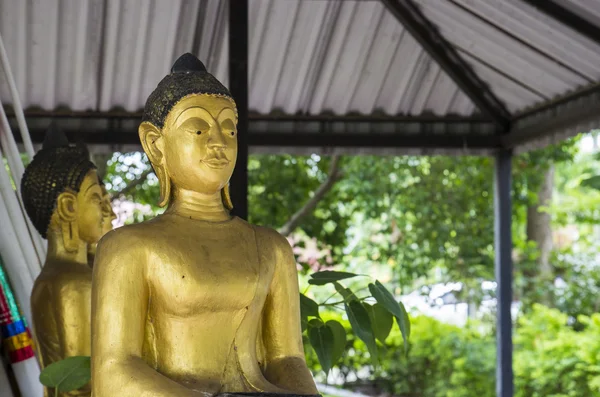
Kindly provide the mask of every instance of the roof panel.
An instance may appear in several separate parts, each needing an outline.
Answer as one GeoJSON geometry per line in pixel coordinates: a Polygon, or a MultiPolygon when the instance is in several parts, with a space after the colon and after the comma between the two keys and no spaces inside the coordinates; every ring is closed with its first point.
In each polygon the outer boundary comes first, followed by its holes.
{"type": "Polygon", "coordinates": [[[467,62],[471,64],[475,72],[485,81],[489,84],[491,88],[496,94],[506,105],[510,112],[515,112],[526,107],[530,104],[539,102],[548,99],[522,85],[508,76],[498,72],[489,66],[480,62],[468,54],[462,54],[467,62]]]}
{"type": "MultiPolygon", "coordinates": [[[[305,23],[305,19],[310,16],[305,13],[300,13],[300,0],[281,2],[271,0],[260,5],[267,10],[263,29],[259,29],[259,50],[253,63],[252,80],[250,80],[250,100],[253,105],[253,109],[261,113],[268,113],[274,106],[276,93],[282,82],[281,76],[289,63],[288,55],[292,47],[298,46],[298,36],[292,36],[297,22],[305,23]]],[[[252,41],[258,41],[256,37],[252,37],[252,41]]]]}
{"type": "Polygon", "coordinates": [[[341,39],[340,53],[336,59],[332,60],[335,66],[331,79],[328,83],[329,87],[322,106],[322,110],[331,111],[336,114],[345,114],[349,112],[351,102],[361,78],[367,60],[374,45],[382,44],[376,41],[376,35],[381,24],[385,9],[379,2],[360,2],[354,6],[346,33],[341,39]]]}
{"type": "Polygon", "coordinates": [[[556,63],[520,42],[506,35],[491,25],[484,22],[450,2],[440,2],[436,0],[418,0],[426,16],[439,27],[442,34],[454,45],[463,51],[472,54],[489,64],[495,65],[507,74],[511,75],[542,93],[550,97],[563,93],[569,90],[587,83],[585,79],[556,63]]]}
{"type": "MultiPolygon", "coordinates": [[[[0,28],[23,104],[27,107],[35,104],[49,111],[63,105],[75,110],[109,110],[117,107],[136,112],[179,54],[188,51],[198,54],[209,70],[226,84],[228,80],[228,3],[224,1],[194,0],[34,0],[24,1],[0,0],[0,28]]],[[[319,114],[330,112],[337,114],[382,112],[391,115],[448,114],[470,115],[476,110],[473,104],[379,1],[341,0],[317,1],[285,0],[250,0],[249,60],[250,109],[265,114],[277,110],[290,114],[302,113],[319,114]]],[[[424,12],[513,112],[600,80],[600,46],[519,0],[415,0],[424,12]]],[[[591,21],[600,21],[600,0],[559,0],[591,21]]],[[[0,78],[0,96],[4,104],[12,102],[5,83],[0,78]]]]}
{"type": "Polygon", "coordinates": [[[596,0],[556,0],[556,3],[558,3],[577,15],[597,25],[600,25],[600,1],[596,0]]]}
{"type": "Polygon", "coordinates": [[[523,42],[574,71],[583,75],[589,80],[600,80],[600,47],[594,43],[582,44],[577,34],[571,33],[565,28],[560,29],[551,23],[549,19],[538,11],[522,1],[480,0],[454,0],[455,3],[473,13],[475,17],[481,18],[485,23],[493,25],[512,35],[523,42]],[[591,52],[590,47],[596,50],[591,52]]]}
{"type": "Polygon", "coordinates": [[[358,74],[357,84],[353,92],[349,90],[347,97],[350,101],[348,108],[350,111],[365,114],[371,114],[376,104],[392,62],[394,56],[405,32],[402,27],[390,13],[383,12],[377,25],[375,33],[371,40],[371,45],[362,67],[358,74]]]}

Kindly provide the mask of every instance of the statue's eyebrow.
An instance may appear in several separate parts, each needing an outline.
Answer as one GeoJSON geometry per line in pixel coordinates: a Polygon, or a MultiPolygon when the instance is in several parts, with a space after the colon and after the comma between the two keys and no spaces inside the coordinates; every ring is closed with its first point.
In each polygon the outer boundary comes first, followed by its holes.
{"type": "Polygon", "coordinates": [[[100,185],[96,183],[93,183],[85,190],[84,194],[87,194],[88,191],[95,186],[99,186],[100,185]]]}
{"type": "Polygon", "coordinates": [[[233,108],[227,107],[225,107],[217,114],[215,118],[219,118],[223,112],[227,111],[227,110],[231,111],[232,114],[233,112],[233,118],[231,118],[235,121],[237,121],[237,116],[236,118],[235,111],[234,112],[233,108]]]}
{"type": "Polygon", "coordinates": [[[173,123],[176,127],[179,127],[180,125],[178,122],[179,119],[185,114],[191,111],[196,110],[201,110],[205,112],[209,115],[214,118],[210,112],[206,109],[202,107],[198,106],[193,106],[195,107],[190,107],[181,112],[175,119],[173,123]]]}

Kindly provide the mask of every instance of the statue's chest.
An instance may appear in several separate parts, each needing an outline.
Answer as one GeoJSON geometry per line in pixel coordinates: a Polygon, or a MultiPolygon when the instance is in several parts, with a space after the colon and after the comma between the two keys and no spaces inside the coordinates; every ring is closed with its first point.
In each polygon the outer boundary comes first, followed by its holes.
{"type": "Polygon", "coordinates": [[[229,312],[242,309],[251,304],[253,300],[266,292],[265,285],[270,283],[270,273],[267,266],[261,263],[254,235],[251,231],[247,233],[236,233],[227,235],[209,234],[194,236],[186,235],[171,239],[170,246],[154,259],[151,295],[164,310],[176,316],[191,316],[208,312],[229,312]]]}

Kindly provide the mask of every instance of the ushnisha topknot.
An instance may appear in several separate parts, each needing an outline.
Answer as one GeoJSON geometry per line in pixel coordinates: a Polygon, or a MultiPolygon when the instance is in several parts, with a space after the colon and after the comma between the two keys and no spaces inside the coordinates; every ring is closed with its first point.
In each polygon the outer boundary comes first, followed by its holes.
{"type": "Polygon", "coordinates": [[[31,162],[26,168],[21,183],[21,192],[25,209],[32,223],[43,238],[47,238],[47,233],[52,215],[56,207],[56,203],[59,195],[67,190],[77,193],[87,173],[96,167],[90,160],[89,150],[83,144],[70,144],[65,133],[51,125],[46,134],[42,149],[36,154],[31,162]]]}
{"type": "Polygon", "coordinates": [[[206,94],[228,98],[235,104],[232,96],[228,89],[222,84],[211,74],[206,69],[203,63],[191,53],[185,53],[176,60],[171,69],[171,73],[162,79],[155,90],[151,93],[146,102],[144,109],[142,121],[147,121],[159,128],[163,128],[166,117],[171,110],[180,100],[189,95],[196,94],[206,94]]]}

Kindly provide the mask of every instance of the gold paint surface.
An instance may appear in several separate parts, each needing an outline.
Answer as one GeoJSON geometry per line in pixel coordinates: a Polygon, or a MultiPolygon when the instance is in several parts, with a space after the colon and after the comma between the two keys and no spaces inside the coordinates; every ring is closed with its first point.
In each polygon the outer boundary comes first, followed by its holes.
{"type": "MultiPolygon", "coordinates": [[[[59,195],[56,208],[53,214],[48,232],[48,254],[40,275],[36,278],[31,297],[34,336],[39,360],[42,368],[52,363],[72,356],[91,355],[91,301],[92,271],[88,264],[87,255],[88,245],[96,243],[102,234],[103,220],[101,204],[102,194],[96,171],[92,170],[85,177],[78,193],[66,191],[59,195]]],[[[63,396],[90,396],[92,387],[88,386],[74,392],[59,394],[63,396]]],[[[48,396],[49,391],[45,389],[44,395],[48,396]]]]}
{"type": "Polygon", "coordinates": [[[161,184],[161,202],[169,205],[164,214],[143,223],[123,227],[108,233],[99,243],[93,269],[92,306],[92,382],[94,397],[133,396],[205,396],[228,392],[264,392],[288,394],[318,394],[316,387],[305,361],[301,335],[298,282],[295,259],[288,241],[272,229],[256,226],[229,215],[226,189],[234,167],[237,154],[237,116],[235,105],[226,98],[207,95],[190,95],[178,102],[167,116],[164,127],[160,129],[148,122],[140,124],[140,139],[161,184]]]}
{"type": "MultiPolygon", "coordinates": [[[[102,197],[101,207],[103,220],[102,229],[102,235],[103,235],[114,229],[112,223],[117,217],[112,207],[111,198],[104,185],[102,185],[101,188],[103,196],[102,197]]],[[[97,248],[97,242],[88,245],[88,262],[90,266],[92,266],[97,248]]]]}

